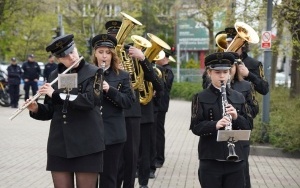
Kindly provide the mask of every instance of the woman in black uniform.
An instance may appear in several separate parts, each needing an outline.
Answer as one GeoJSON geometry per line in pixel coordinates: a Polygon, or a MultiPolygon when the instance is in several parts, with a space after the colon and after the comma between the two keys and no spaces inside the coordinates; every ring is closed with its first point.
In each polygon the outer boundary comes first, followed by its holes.
{"type": "Polygon", "coordinates": [[[120,65],[120,61],[116,53],[115,48],[117,41],[115,37],[107,34],[101,34],[96,36],[92,39],[93,53],[93,63],[99,67],[104,68],[103,95],[102,108],[102,116],[104,124],[104,137],[106,149],[104,152],[104,162],[103,171],[100,176],[99,188],[116,188],[117,186],[118,164],[124,144],[126,140],[126,131],[124,109],[130,108],[135,99],[131,85],[129,73],[119,69],[120,65]]]}
{"type": "MultiPolygon", "coordinates": [[[[93,65],[87,63],[82,59],[79,64],[74,66],[70,73],[77,73],[77,88],[70,91],[70,94],[75,95],[74,100],[69,99],[63,95],[65,89],[58,89],[58,83],[51,85],[47,83],[40,88],[38,92],[45,95],[44,105],[33,101],[28,107],[31,117],[38,120],[51,120],[50,130],[49,134],[47,150],[48,155],[47,162],[47,170],[51,172],[55,188],[74,188],[74,175],[75,173],[77,187],[94,188],[96,184],[98,173],[102,171],[103,161],[102,157],[104,148],[105,150],[103,135],[103,124],[100,112],[100,97],[97,76],[99,68],[93,65]]],[[[78,60],[79,56],[73,40],[73,34],[56,37],[46,49],[47,52],[51,52],[59,62],[58,68],[51,73],[48,82],[53,81],[58,75],[64,71],[78,60]]],[[[30,99],[25,102],[29,103],[30,99]]]]}
{"type": "Polygon", "coordinates": [[[230,74],[229,70],[234,62],[234,56],[228,52],[221,53],[215,53],[210,55],[205,58],[205,64],[208,71],[208,75],[211,79],[211,84],[205,89],[193,97],[192,106],[192,114],[190,128],[194,134],[200,136],[198,151],[200,163],[198,173],[200,183],[203,188],[239,188],[244,187],[244,178],[243,169],[244,165],[243,158],[243,148],[241,142],[235,142],[235,153],[239,156],[239,160],[235,161],[229,161],[226,159],[229,153],[227,142],[217,142],[217,134],[219,129],[222,130],[230,123],[232,123],[232,129],[237,130],[242,129],[249,130],[252,125],[246,112],[245,105],[245,100],[242,94],[227,87],[226,91],[229,104],[226,107],[226,113],[231,115],[232,120],[226,116],[223,116],[221,88],[221,82],[227,83],[230,74]]]}

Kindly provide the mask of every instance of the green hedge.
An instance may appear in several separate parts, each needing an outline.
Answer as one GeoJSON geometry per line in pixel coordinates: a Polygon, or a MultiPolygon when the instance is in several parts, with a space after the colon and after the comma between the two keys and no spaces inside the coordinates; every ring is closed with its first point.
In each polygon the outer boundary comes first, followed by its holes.
{"type": "MultiPolygon", "coordinates": [[[[270,144],[273,146],[283,148],[287,151],[291,152],[296,151],[300,151],[300,97],[293,99],[289,99],[289,90],[283,87],[277,87],[271,91],[270,96],[270,109],[269,114],[270,120],[269,124],[262,124],[262,96],[257,93],[256,97],[260,105],[260,112],[254,121],[254,128],[251,134],[251,140],[252,144],[270,144]]],[[[180,99],[184,100],[191,101],[193,95],[203,89],[200,83],[192,83],[184,82],[182,83],[174,83],[171,92],[171,99],[180,99]]]]}

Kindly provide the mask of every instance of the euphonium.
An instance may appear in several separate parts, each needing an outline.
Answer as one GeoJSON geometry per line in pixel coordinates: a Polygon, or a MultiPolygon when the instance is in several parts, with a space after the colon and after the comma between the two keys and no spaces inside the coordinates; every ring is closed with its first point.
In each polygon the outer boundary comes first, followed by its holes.
{"type": "MultiPolygon", "coordinates": [[[[135,58],[128,58],[131,60],[125,63],[129,65],[124,65],[128,67],[128,72],[133,71],[134,71],[132,75],[133,75],[132,81],[134,90],[135,89],[137,89],[143,81],[143,74],[141,65],[139,64],[137,59],[135,58]]],[[[143,49],[148,48],[152,46],[151,42],[146,39],[143,37],[136,35],[132,35],[131,38],[133,40],[134,44],[133,46],[143,51],[143,49]]]]}
{"type": "Polygon", "coordinates": [[[244,22],[236,22],[234,25],[235,28],[237,32],[237,34],[234,38],[230,44],[224,51],[227,52],[237,52],[237,50],[243,46],[246,42],[252,43],[254,44],[259,42],[259,37],[255,30],[244,22]]]}
{"type": "MultiPolygon", "coordinates": [[[[221,88],[222,102],[222,106],[223,116],[225,116],[229,117],[230,121],[230,122],[227,126],[226,124],[225,130],[229,130],[228,131],[232,130],[232,122],[231,124],[232,119],[231,115],[226,113],[226,107],[228,104],[226,90],[226,84],[225,86],[224,81],[221,81],[221,88]]],[[[239,156],[236,155],[235,150],[235,145],[233,139],[232,141],[228,140],[228,144],[227,146],[229,151],[229,155],[227,156],[227,160],[230,161],[235,161],[239,159],[239,156]]]]}
{"type": "MultiPolygon", "coordinates": [[[[170,46],[158,37],[150,33],[147,33],[147,35],[150,39],[152,46],[146,49],[144,53],[145,57],[147,58],[149,62],[152,62],[162,49],[165,49],[170,50],[171,48],[170,46]]],[[[144,105],[145,105],[149,102],[150,102],[153,96],[153,87],[152,83],[144,80],[142,84],[141,84],[139,88],[140,96],[140,103],[144,105]]]]}
{"type": "Polygon", "coordinates": [[[140,69],[138,66],[134,65],[134,63],[131,58],[129,58],[124,48],[124,42],[127,37],[132,30],[136,25],[142,25],[139,21],[132,17],[122,12],[121,13],[124,17],[122,21],[122,23],[118,32],[116,36],[116,38],[118,42],[116,48],[116,52],[121,61],[120,67],[129,73],[131,77],[132,84],[134,89],[138,88],[139,83],[140,85],[141,80],[138,76],[138,71],[140,71],[135,69],[140,69]]]}

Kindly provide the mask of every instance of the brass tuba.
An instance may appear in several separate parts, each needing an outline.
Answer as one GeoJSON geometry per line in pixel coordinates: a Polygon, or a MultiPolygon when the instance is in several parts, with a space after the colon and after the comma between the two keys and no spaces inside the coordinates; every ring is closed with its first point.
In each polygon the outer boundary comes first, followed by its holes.
{"type": "MultiPolygon", "coordinates": [[[[170,46],[158,37],[153,34],[149,33],[147,33],[147,35],[150,39],[152,46],[146,49],[144,53],[145,57],[150,61],[148,62],[152,62],[159,53],[161,50],[165,49],[170,50],[171,48],[170,46]]],[[[153,87],[152,83],[144,80],[142,84],[141,84],[139,88],[140,96],[140,103],[144,105],[145,105],[150,102],[153,96],[153,87]]]]}
{"type": "Polygon", "coordinates": [[[255,30],[247,24],[243,22],[236,22],[234,25],[235,28],[237,32],[237,34],[234,38],[230,44],[224,51],[227,52],[238,52],[236,51],[240,48],[247,42],[255,44],[259,42],[259,37],[255,30]]]}
{"type": "Polygon", "coordinates": [[[136,25],[142,25],[139,21],[125,13],[121,12],[121,13],[124,17],[120,28],[116,36],[116,38],[118,42],[115,49],[117,54],[121,61],[121,63],[119,66],[130,74],[133,88],[136,89],[140,84],[142,80],[138,77],[139,73],[138,74],[139,69],[140,69],[138,65],[134,65],[134,63],[131,58],[129,58],[124,48],[124,42],[127,37],[132,30],[136,25]]]}
{"type": "MultiPolygon", "coordinates": [[[[132,80],[133,86],[134,90],[135,89],[139,88],[140,84],[142,84],[143,80],[143,73],[142,68],[137,59],[135,58],[128,58],[130,59],[132,64],[129,65],[132,65],[135,71],[134,73],[135,79],[136,80],[132,80]]],[[[131,38],[134,43],[134,45],[133,46],[143,51],[146,48],[148,48],[152,46],[151,42],[146,39],[143,37],[136,35],[132,35],[131,38]]]]}

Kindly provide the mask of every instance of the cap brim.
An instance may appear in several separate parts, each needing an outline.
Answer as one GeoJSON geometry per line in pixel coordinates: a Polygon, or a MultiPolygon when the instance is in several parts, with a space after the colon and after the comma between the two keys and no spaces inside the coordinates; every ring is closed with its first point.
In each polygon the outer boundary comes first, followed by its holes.
{"type": "Polygon", "coordinates": [[[73,43],[73,45],[69,47],[69,48],[62,52],[58,54],[53,54],[54,56],[59,58],[64,57],[71,53],[74,49],[75,45],[73,43]]]}
{"type": "Polygon", "coordinates": [[[169,60],[172,62],[176,62],[176,60],[171,56],[169,56],[169,60]]]}
{"type": "Polygon", "coordinates": [[[210,67],[211,70],[228,70],[232,68],[230,67],[212,67],[214,68],[210,67]]]}

